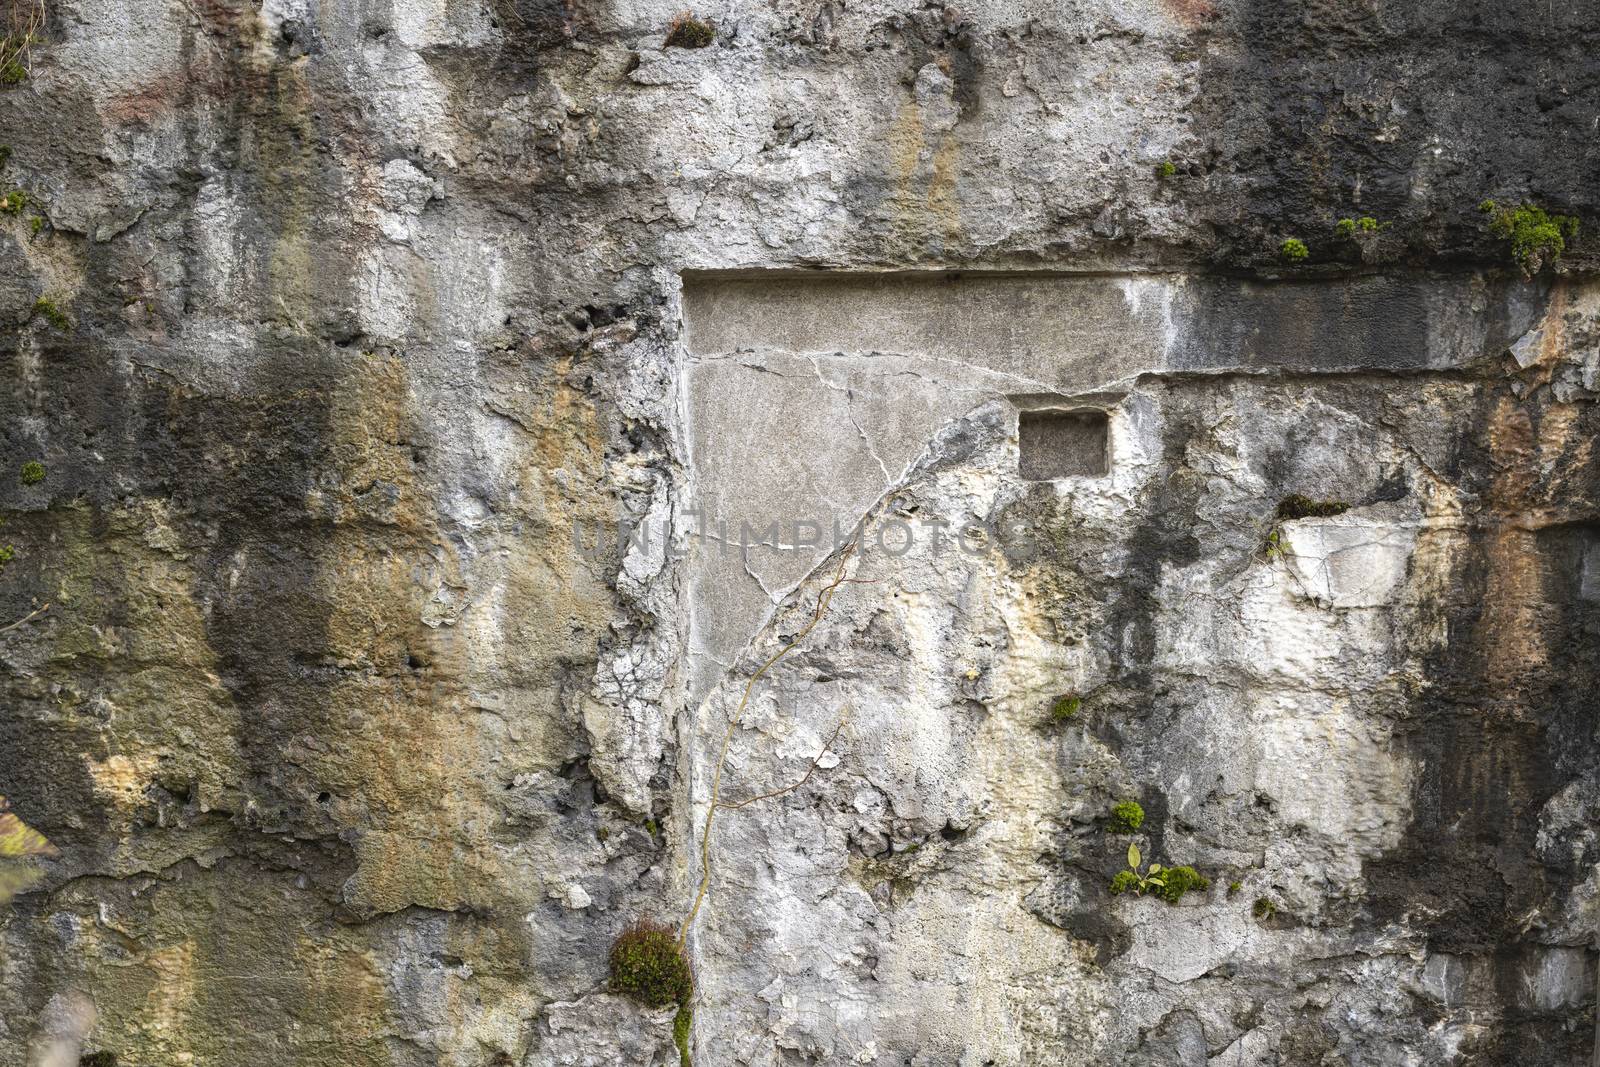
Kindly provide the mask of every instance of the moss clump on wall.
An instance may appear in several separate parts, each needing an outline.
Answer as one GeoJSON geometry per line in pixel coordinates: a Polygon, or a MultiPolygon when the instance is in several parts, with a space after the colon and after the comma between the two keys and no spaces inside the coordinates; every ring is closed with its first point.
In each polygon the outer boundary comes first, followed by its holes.
{"type": "Polygon", "coordinates": [[[1152,894],[1171,904],[1177,904],[1185,894],[1191,890],[1202,891],[1210,887],[1210,880],[1199,873],[1191,866],[1181,866],[1173,868],[1168,868],[1164,871],[1165,883],[1152,889],[1152,894]]]}
{"type": "Polygon", "coordinates": [[[1108,822],[1112,831],[1122,833],[1132,833],[1138,831],[1145,818],[1145,811],[1137,801],[1122,801],[1112,807],[1108,822]]]}
{"type": "Polygon", "coordinates": [[[1308,258],[1309,250],[1306,244],[1300,239],[1291,237],[1283,241],[1279,249],[1280,256],[1287,262],[1299,262],[1308,258]]]}
{"type": "Polygon", "coordinates": [[[1315,517],[1319,518],[1336,516],[1349,510],[1351,505],[1345,502],[1332,500],[1317,501],[1300,494],[1291,494],[1280,501],[1277,507],[1277,518],[1281,520],[1292,520],[1315,517]]]}
{"type": "Polygon", "coordinates": [[[1479,210],[1490,216],[1488,225],[1491,233],[1509,242],[1512,257],[1526,276],[1532,277],[1546,265],[1554,265],[1565,251],[1566,243],[1578,235],[1579,223],[1576,217],[1550,213],[1542,206],[1526,203],[1513,207],[1502,206],[1491,200],[1484,200],[1479,210]]]}
{"type": "Polygon", "coordinates": [[[673,1035],[674,1043],[680,1055],[680,1067],[692,1067],[692,1063],[689,1050],[689,1038],[693,1015],[692,1008],[684,1004],[679,1010],[674,1020],[673,1035]]]}
{"type": "Polygon", "coordinates": [[[672,928],[645,919],[632,924],[621,933],[613,944],[610,955],[610,986],[612,991],[626,995],[651,1008],[686,1005],[692,995],[693,983],[690,966],[672,928]]]}
{"type": "Polygon", "coordinates": [[[45,480],[47,474],[46,469],[40,461],[30,460],[23,464],[20,471],[20,479],[23,484],[30,486],[35,485],[45,480]]]}
{"type": "Polygon", "coordinates": [[[70,329],[70,320],[51,298],[42,296],[36,300],[33,309],[33,313],[43,317],[51,326],[64,331],[70,329]]]}
{"type": "Polygon", "coordinates": [[[665,42],[666,47],[692,49],[705,48],[715,41],[715,27],[713,22],[696,18],[692,13],[684,12],[676,16],[669,26],[665,42]]]}
{"type": "Polygon", "coordinates": [[[1364,216],[1357,218],[1342,218],[1335,224],[1335,232],[1341,238],[1352,239],[1359,235],[1367,235],[1376,233],[1386,225],[1378,222],[1375,218],[1368,216],[1364,216]]]}
{"type": "Polygon", "coordinates": [[[1073,695],[1065,695],[1058,698],[1051,704],[1050,717],[1053,722],[1058,723],[1068,722],[1076,717],[1081,709],[1082,702],[1081,698],[1073,695]]]}

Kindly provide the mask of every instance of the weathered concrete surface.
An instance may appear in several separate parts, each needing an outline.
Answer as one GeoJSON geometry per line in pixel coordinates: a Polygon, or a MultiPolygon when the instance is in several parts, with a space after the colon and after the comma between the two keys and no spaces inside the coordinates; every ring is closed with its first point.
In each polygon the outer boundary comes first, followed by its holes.
{"type": "Polygon", "coordinates": [[[866,555],[826,624],[772,680],[731,747],[730,797],[797,778],[845,710],[847,729],[804,788],[719,822],[711,894],[695,930],[695,1062],[1573,1064],[1593,1042],[1596,815],[1597,310],[1592,239],[1580,236],[1555,275],[1521,282],[1475,208],[1482,198],[1533,199],[1596,224],[1600,26],[1580,4],[1095,0],[1061,5],[722,0],[709,49],[662,47],[681,0],[581,4],[539,0],[50,0],[28,80],[0,90],[1,190],[30,197],[0,221],[1,470],[42,460],[45,482],[0,478],[9,562],[0,576],[0,626],[49,601],[46,615],[0,635],[0,791],[63,850],[45,882],[0,917],[0,1067],[17,1067],[81,993],[96,1010],[84,1047],[136,1064],[450,1065],[673,1062],[668,1019],[603,993],[606,946],[629,919],[683,917],[698,873],[697,826],[728,700],[818,580],[792,551],[708,570],[689,515],[823,497],[844,514],[979,522],[978,553],[866,555]],[[1026,484],[1016,477],[1014,409],[1069,395],[1110,412],[1111,471],[1102,479],[1026,484]],[[1178,907],[1104,893],[1126,843],[1097,826],[1110,800],[1142,797],[1148,855],[1199,864],[1215,885],[1178,907]],[[917,278],[791,285],[816,269],[977,275],[887,315],[917,278]],[[1267,559],[1273,509],[1289,493],[1348,501],[1344,516],[1287,523],[1267,559]],[[1365,246],[1332,237],[1332,219],[1364,212],[1391,224],[1365,246]],[[1077,723],[1041,730],[1048,701],[1070,690],[1088,697],[1077,723]],[[739,308],[719,342],[697,334],[706,301],[739,308]],[[616,531],[644,521],[672,536],[618,547],[616,531]],[[1277,262],[1287,235],[1312,245],[1303,268],[1277,262]]]}

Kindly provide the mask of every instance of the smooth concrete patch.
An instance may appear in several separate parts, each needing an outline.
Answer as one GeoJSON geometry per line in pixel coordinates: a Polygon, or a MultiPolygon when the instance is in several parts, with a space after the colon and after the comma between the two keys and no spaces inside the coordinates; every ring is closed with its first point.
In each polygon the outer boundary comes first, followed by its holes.
{"type": "Polygon", "coordinates": [[[1021,433],[1017,477],[1048,479],[1105,473],[1104,412],[1141,375],[1281,370],[1290,373],[1373,371],[1400,373],[1457,366],[1499,352],[1529,328],[1543,300],[1536,285],[1463,275],[1436,278],[1369,276],[1334,280],[1266,282],[1182,275],[812,274],[779,272],[756,275],[686,275],[683,286],[684,337],[690,360],[683,378],[695,491],[690,544],[692,694],[702,695],[779,602],[833,548],[835,529],[848,531],[905,473],[943,424],[999,397],[1031,411],[1021,433]],[[1077,410],[1072,428],[1037,410],[1077,410]]]}

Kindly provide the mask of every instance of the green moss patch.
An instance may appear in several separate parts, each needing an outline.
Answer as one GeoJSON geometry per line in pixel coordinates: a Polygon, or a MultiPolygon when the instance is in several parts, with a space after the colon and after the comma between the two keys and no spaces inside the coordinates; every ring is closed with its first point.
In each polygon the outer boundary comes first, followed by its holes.
{"type": "Polygon", "coordinates": [[[627,927],[613,944],[610,955],[610,988],[615,992],[626,995],[651,1008],[686,1005],[694,991],[690,965],[673,929],[644,919],[627,927]]]}
{"type": "Polygon", "coordinates": [[[1547,265],[1555,265],[1565,250],[1567,242],[1575,238],[1579,230],[1579,222],[1576,217],[1551,213],[1541,206],[1525,203],[1515,206],[1502,206],[1492,200],[1486,200],[1479,206],[1481,211],[1489,216],[1488,225],[1491,233],[1509,242],[1511,255],[1526,276],[1532,277],[1547,265]]]}
{"type": "Polygon", "coordinates": [[[715,26],[711,21],[699,19],[689,12],[683,12],[674,18],[669,27],[665,42],[666,47],[692,49],[705,48],[715,41],[715,26]]]}
{"type": "Polygon", "coordinates": [[[1081,698],[1073,695],[1064,695],[1056,699],[1052,704],[1050,710],[1050,717],[1053,722],[1064,723],[1073,719],[1079,714],[1082,704],[1081,698]]]}
{"type": "Polygon", "coordinates": [[[68,317],[51,298],[42,296],[36,300],[33,309],[33,313],[44,318],[52,327],[64,331],[70,329],[71,323],[68,317]]]}
{"type": "Polygon", "coordinates": [[[1351,505],[1342,501],[1328,500],[1318,501],[1299,494],[1292,494],[1279,501],[1276,513],[1278,520],[1294,520],[1314,517],[1319,518],[1336,516],[1349,510],[1351,505]]]}
{"type": "Polygon", "coordinates": [[[680,1067],[692,1067],[692,1062],[689,1050],[689,1040],[693,1014],[692,1008],[684,1004],[679,1010],[674,1020],[673,1039],[680,1056],[680,1067]]]}
{"type": "Polygon", "coordinates": [[[1117,803],[1112,807],[1108,822],[1110,830],[1120,833],[1130,833],[1137,832],[1145,820],[1145,811],[1138,802],[1129,800],[1117,803]]]}

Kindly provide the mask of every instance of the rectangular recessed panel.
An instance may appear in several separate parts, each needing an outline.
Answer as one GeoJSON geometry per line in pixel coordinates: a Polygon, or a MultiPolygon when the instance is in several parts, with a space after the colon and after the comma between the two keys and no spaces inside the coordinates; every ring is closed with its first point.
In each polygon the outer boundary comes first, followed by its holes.
{"type": "Polygon", "coordinates": [[[1108,415],[1099,411],[1023,411],[1019,417],[1020,474],[1024,479],[1040,481],[1071,477],[1105,475],[1108,470],[1108,415]]]}

